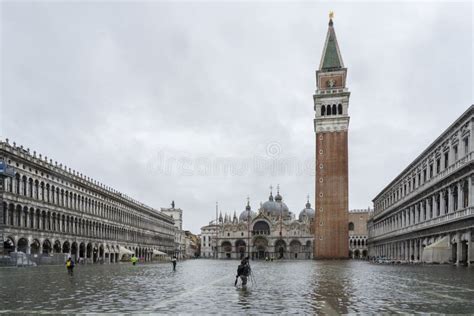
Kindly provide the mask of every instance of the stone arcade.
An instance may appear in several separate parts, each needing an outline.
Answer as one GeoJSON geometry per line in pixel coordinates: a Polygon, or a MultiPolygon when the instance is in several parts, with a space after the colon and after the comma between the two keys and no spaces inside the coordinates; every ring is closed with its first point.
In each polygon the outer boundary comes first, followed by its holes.
{"type": "Polygon", "coordinates": [[[171,254],[174,250],[174,223],[172,218],[90,178],[56,163],[42,155],[11,144],[7,141],[0,143],[0,158],[16,169],[15,177],[3,179],[0,191],[0,230],[3,240],[0,246],[0,254],[7,255],[12,252],[19,251],[45,262],[56,254],[70,254],[74,259],[86,262],[117,262],[125,255],[133,253],[147,261],[160,251],[171,254]]]}
{"type": "Polygon", "coordinates": [[[370,256],[380,256],[395,260],[406,260],[442,263],[471,264],[474,260],[473,242],[474,218],[474,154],[473,150],[474,116],[474,105],[472,105],[404,170],[373,199],[375,213],[368,223],[368,243],[370,256]]]}

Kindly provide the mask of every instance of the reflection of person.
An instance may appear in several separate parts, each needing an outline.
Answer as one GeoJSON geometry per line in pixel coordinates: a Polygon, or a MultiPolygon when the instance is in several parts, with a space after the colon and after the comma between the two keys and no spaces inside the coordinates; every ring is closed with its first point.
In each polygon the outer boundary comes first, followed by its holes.
{"type": "Polygon", "coordinates": [[[132,264],[135,265],[136,265],[136,264],[138,260],[138,258],[134,255],[132,255],[131,260],[132,264]]]}
{"type": "Polygon", "coordinates": [[[68,274],[72,275],[73,273],[74,265],[74,261],[70,258],[72,257],[69,257],[66,262],[66,269],[67,267],[68,274]]]}
{"type": "Polygon", "coordinates": [[[235,284],[236,286],[238,278],[240,277],[242,281],[242,285],[244,288],[247,284],[247,283],[248,275],[249,277],[251,271],[249,263],[249,258],[247,257],[243,259],[242,258],[241,264],[238,266],[236,279],[235,284]]]}
{"type": "Polygon", "coordinates": [[[174,255],[171,260],[173,265],[173,271],[176,271],[177,259],[175,255],[174,255]]]}

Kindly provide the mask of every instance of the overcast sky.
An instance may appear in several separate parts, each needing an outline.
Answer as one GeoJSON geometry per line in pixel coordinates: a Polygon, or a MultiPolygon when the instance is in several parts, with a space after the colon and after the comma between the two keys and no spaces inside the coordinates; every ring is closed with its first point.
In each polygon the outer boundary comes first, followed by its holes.
{"type": "Polygon", "coordinates": [[[112,2],[1,2],[1,90],[0,135],[28,147],[156,208],[169,206],[173,199],[184,212],[184,227],[196,233],[214,217],[216,200],[222,211],[243,211],[248,195],[253,209],[268,198],[269,186],[280,184],[284,200],[296,215],[303,208],[308,194],[314,206],[314,157],[315,145],[313,99],[315,79],[327,30],[328,11],[335,11],[334,24],[343,59],[348,72],[350,128],[349,132],[350,208],[368,208],[373,198],[443,131],[473,103],[473,6],[471,2],[453,4],[438,2],[376,4],[372,2],[362,3],[232,3],[202,2],[176,3],[147,1],[142,3],[112,2]]]}

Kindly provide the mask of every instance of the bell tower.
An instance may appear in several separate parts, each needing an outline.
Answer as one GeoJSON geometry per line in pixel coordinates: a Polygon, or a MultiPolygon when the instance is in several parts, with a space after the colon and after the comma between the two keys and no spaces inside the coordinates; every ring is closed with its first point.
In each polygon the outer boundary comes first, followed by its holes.
{"type": "Polygon", "coordinates": [[[329,25],[319,68],[316,72],[316,91],[313,97],[315,114],[314,125],[316,136],[316,204],[314,254],[314,259],[341,259],[348,258],[349,247],[348,230],[348,133],[349,119],[348,110],[350,93],[346,86],[346,80],[347,70],[344,66],[334,29],[333,14],[330,13],[329,25]]]}

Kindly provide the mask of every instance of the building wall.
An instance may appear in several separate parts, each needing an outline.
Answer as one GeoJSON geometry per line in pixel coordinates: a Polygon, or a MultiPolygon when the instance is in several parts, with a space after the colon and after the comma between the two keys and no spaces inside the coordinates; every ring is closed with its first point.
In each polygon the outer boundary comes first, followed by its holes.
{"type": "Polygon", "coordinates": [[[368,226],[369,232],[369,256],[381,256],[396,260],[423,260],[423,249],[444,238],[448,238],[451,255],[448,261],[459,263],[469,263],[473,261],[472,240],[474,221],[474,154],[473,150],[474,106],[472,106],[462,115],[426,149],[398,176],[379,193],[374,199],[374,215],[369,220],[368,226]]]}
{"type": "Polygon", "coordinates": [[[121,247],[129,249],[146,260],[151,260],[153,249],[171,253],[173,249],[173,221],[170,217],[88,177],[44,157],[18,146],[9,144],[8,140],[0,143],[0,157],[16,169],[16,177],[3,179],[0,192],[0,230],[3,236],[3,252],[18,251],[30,253],[50,255],[54,253],[67,253],[77,259],[82,258],[85,262],[116,261],[121,253],[121,247]]]}
{"type": "Polygon", "coordinates": [[[349,219],[349,225],[348,223],[349,233],[349,257],[357,259],[367,258],[368,254],[367,240],[368,236],[367,229],[367,223],[371,210],[351,210],[348,215],[349,219]]]}
{"type": "Polygon", "coordinates": [[[316,165],[317,169],[316,186],[316,212],[315,229],[316,233],[315,252],[316,258],[347,258],[349,250],[347,241],[348,237],[348,156],[347,131],[335,131],[337,132],[316,133],[316,165]]]}

